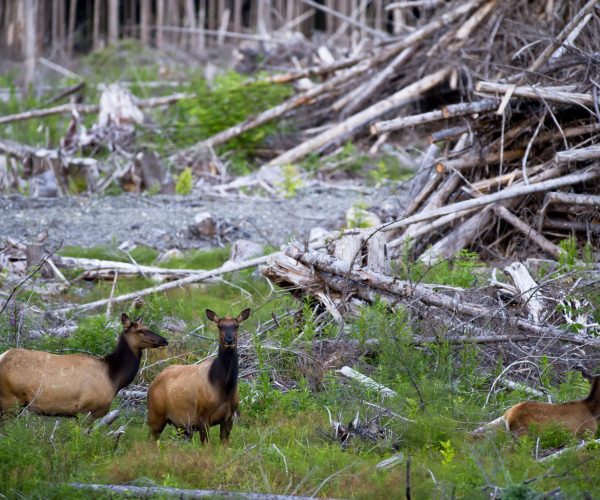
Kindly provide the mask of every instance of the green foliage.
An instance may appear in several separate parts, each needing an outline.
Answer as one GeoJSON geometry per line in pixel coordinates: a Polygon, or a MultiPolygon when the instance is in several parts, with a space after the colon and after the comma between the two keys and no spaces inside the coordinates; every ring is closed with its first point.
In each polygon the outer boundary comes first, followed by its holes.
{"type": "Polygon", "coordinates": [[[293,165],[286,165],[282,167],[282,172],[284,177],[279,187],[283,191],[284,197],[291,198],[295,196],[297,192],[303,185],[303,181],[298,168],[293,165]]]}
{"type": "Polygon", "coordinates": [[[400,181],[409,179],[415,173],[412,169],[405,166],[394,155],[383,155],[376,163],[376,167],[368,171],[368,181],[377,187],[382,185],[389,181],[400,181]]]}
{"type": "Polygon", "coordinates": [[[398,270],[402,277],[418,282],[433,283],[463,287],[469,287],[474,285],[478,279],[477,269],[483,266],[479,258],[478,254],[464,249],[460,251],[453,257],[439,262],[430,267],[422,263],[411,263],[409,253],[410,241],[407,241],[401,262],[403,267],[398,270]]]}
{"type": "MultiPolygon", "coordinates": [[[[211,84],[202,79],[193,81],[190,89],[197,95],[196,99],[181,101],[173,107],[174,116],[169,116],[169,122],[177,124],[170,137],[176,147],[185,147],[216,134],[280,103],[291,95],[292,89],[289,85],[271,84],[259,81],[249,82],[245,76],[232,71],[217,76],[211,84]]],[[[230,159],[234,173],[239,174],[249,171],[246,163],[266,137],[277,130],[277,122],[271,122],[248,131],[231,140],[224,146],[218,148],[220,153],[231,151],[230,159]]]]}
{"type": "Polygon", "coordinates": [[[192,168],[187,167],[177,176],[175,190],[178,195],[187,195],[191,193],[193,185],[192,168]]]}
{"type": "Polygon", "coordinates": [[[57,351],[67,353],[71,351],[81,351],[92,354],[99,355],[103,355],[107,354],[113,350],[116,344],[116,339],[121,330],[121,323],[119,322],[117,326],[111,325],[104,315],[97,315],[83,318],[79,323],[77,330],[71,335],[65,338],[58,337],[54,335],[45,336],[35,342],[33,346],[37,350],[57,351]]]}
{"type": "Polygon", "coordinates": [[[180,257],[173,257],[165,261],[160,263],[160,267],[169,268],[205,269],[213,269],[222,266],[228,258],[230,251],[229,247],[225,247],[223,248],[216,248],[204,250],[191,250],[186,252],[180,257]]]}
{"type": "Polygon", "coordinates": [[[565,270],[570,270],[574,269],[577,262],[578,250],[577,241],[574,237],[570,237],[569,239],[563,240],[559,243],[559,246],[562,251],[559,257],[559,263],[561,268],[565,270]]]}

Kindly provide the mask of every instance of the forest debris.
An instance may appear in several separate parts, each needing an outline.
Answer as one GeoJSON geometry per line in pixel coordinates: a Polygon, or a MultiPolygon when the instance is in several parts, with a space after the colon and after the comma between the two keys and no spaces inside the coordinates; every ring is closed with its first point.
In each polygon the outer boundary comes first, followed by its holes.
{"type": "Polygon", "coordinates": [[[504,94],[510,90],[512,91],[512,98],[524,98],[555,103],[576,104],[584,106],[594,106],[594,100],[592,94],[563,91],[547,87],[529,85],[525,86],[515,86],[508,84],[483,81],[479,81],[476,85],[476,91],[481,94],[492,95],[504,94]]]}
{"type": "Polygon", "coordinates": [[[397,394],[395,391],[375,381],[371,378],[347,366],[345,366],[340,369],[336,371],[346,377],[354,380],[365,386],[370,389],[374,389],[383,397],[397,396],[397,394]]]}
{"type": "Polygon", "coordinates": [[[571,451],[576,451],[587,448],[595,449],[598,444],[600,444],[600,439],[592,439],[586,441],[582,440],[578,445],[563,448],[555,452],[538,459],[539,462],[542,462],[552,460],[562,455],[571,451]]]}
{"type": "Polygon", "coordinates": [[[393,456],[383,460],[376,464],[375,469],[378,470],[385,470],[390,469],[397,465],[401,464],[404,460],[404,454],[401,452],[393,456]]]}
{"type": "Polygon", "coordinates": [[[268,165],[284,165],[295,162],[309,154],[319,150],[327,144],[333,141],[337,142],[351,138],[355,133],[375,118],[391,110],[395,110],[411,101],[420,97],[426,92],[442,83],[450,75],[450,68],[443,68],[430,74],[403,88],[392,95],[374,104],[360,112],[350,117],[320,134],[289,150],[270,161],[268,165]]]}
{"type": "Polygon", "coordinates": [[[529,273],[526,267],[521,262],[514,262],[503,269],[512,279],[519,293],[517,297],[524,306],[528,312],[529,318],[536,324],[541,324],[544,316],[546,306],[541,294],[539,286],[529,273]]]}
{"type": "Polygon", "coordinates": [[[563,253],[561,249],[550,241],[537,231],[517,217],[505,207],[501,205],[494,205],[493,209],[496,215],[508,222],[534,242],[545,251],[552,255],[557,259],[559,259],[563,253]]]}

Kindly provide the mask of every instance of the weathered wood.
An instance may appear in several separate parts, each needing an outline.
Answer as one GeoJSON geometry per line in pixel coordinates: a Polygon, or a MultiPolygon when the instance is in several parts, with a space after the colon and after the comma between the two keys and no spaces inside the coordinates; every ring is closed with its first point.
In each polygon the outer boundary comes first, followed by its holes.
{"type": "MultiPolygon", "coordinates": [[[[2,124],[38,118],[60,114],[71,114],[75,111],[80,114],[85,114],[98,113],[100,110],[100,105],[66,104],[48,108],[27,111],[10,115],[0,117],[0,124],[2,124]]],[[[184,99],[195,98],[194,94],[186,93],[178,93],[167,96],[136,100],[136,105],[141,108],[148,107],[159,107],[165,105],[169,105],[184,99]]]]}
{"type": "Polygon", "coordinates": [[[335,88],[340,84],[352,78],[368,69],[368,64],[363,64],[352,68],[343,73],[335,76],[327,81],[285,101],[281,104],[264,112],[252,117],[241,123],[229,128],[178,153],[178,156],[184,156],[222,144],[248,131],[278,118],[299,106],[305,104],[316,97],[335,88]]]}
{"type": "Polygon", "coordinates": [[[452,127],[436,131],[431,134],[428,139],[429,143],[432,144],[439,142],[448,140],[455,139],[465,133],[471,131],[467,125],[462,125],[460,126],[452,127]]]}
{"type": "Polygon", "coordinates": [[[481,196],[477,198],[469,200],[465,200],[424,212],[419,213],[381,228],[375,228],[373,231],[382,229],[388,231],[420,222],[432,219],[439,216],[471,208],[486,206],[501,201],[537,193],[544,192],[549,190],[581,183],[595,179],[600,177],[600,166],[598,166],[554,179],[529,184],[510,187],[496,193],[481,196]]]}
{"type": "Polygon", "coordinates": [[[595,9],[597,5],[597,0],[589,0],[573,17],[564,27],[556,37],[551,39],[551,43],[543,50],[528,69],[529,72],[537,72],[547,62],[557,49],[569,36],[574,30],[578,29],[579,25],[585,17],[595,9]]]}
{"type": "Polygon", "coordinates": [[[500,102],[496,99],[485,99],[485,100],[469,103],[462,103],[445,106],[441,109],[425,113],[398,118],[392,120],[376,122],[371,126],[370,130],[373,135],[380,134],[384,132],[394,131],[409,127],[465,115],[491,111],[495,110],[500,102]]]}
{"type": "Polygon", "coordinates": [[[393,390],[377,382],[371,378],[347,366],[345,366],[340,369],[336,371],[346,377],[356,381],[369,389],[373,389],[377,391],[382,397],[392,397],[397,395],[396,391],[393,390]]]}
{"type": "Polygon", "coordinates": [[[283,165],[295,162],[309,154],[319,150],[331,142],[345,140],[352,136],[366,126],[374,119],[382,114],[400,107],[410,102],[432,88],[442,83],[450,73],[450,68],[444,68],[432,74],[426,76],[405,87],[391,96],[376,103],[316,136],[278,156],[269,162],[268,165],[283,165]]]}
{"type": "Polygon", "coordinates": [[[582,161],[591,160],[600,158],[600,145],[593,145],[588,147],[583,148],[560,151],[555,154],[555,161],[558,163],[564,163],[582,161]]]}
{"type": "Polygon", "coordinates": [[[546,307],[545,301],[542,296],[539,286],[531,276],[525,266],[519,262],[514,262],[504,268],[505,273],[509,275],[513,281],[519,293],[518,298],[528,312],[530,320],[535,324],[541,324],[543,320],[546,307]]]}
{"type": "Polygon", "coordinates": [[[243,492],[236,492],[221,490],[201,490],[183,489],[168,487],[145,487],[126,485],[95,484],[79,483],[68,483],[72,488],[105,494],[114,495],[122,495],[127,497],[148,498],[159,496],[183,499],[204,498],[225,498],[253,500],[309,500],[311,497],[243,492]]]}
{"type": "MultiPolygon", "coordinates": [[[[557,103],[576,104],[586,106],[593,106],[593,95],[585,93],[568,92],[540,86],[525,85],[523,86],[516,86],[512,92],[512,98],[524,98],[542,101],[557,103]]],[[[514,87],[510,84],[483,81],[479,81],[476,85],[476,91],[480,93],[497,95],[498,94],[504,94],[514,87]]]]}
{"type": "Polygon", "coordinates": [[[22,160],[31,157],[35,157],[47,159],[51,161],[61,162],[64,166],[72,166],[82,168],[92,168],[96,166],[97,160],[90,158],[78,158],[62,154],[60,150],[40,148],[36,148],[11,141],[0,139],[0,152],[22,160]]]}
{"type": "Polygon", "coordinates": [[[569,447],[564,448],[560,450],[545,456],[539,459],[538,461],[541,462],[552,460],[564,454],[572,451],[576,451],[587,448],[588,446],[591,448],[596,448],[597,445],[600,444],[600,439],[592,439],[587,441],[583,441],[577,445],[569,447]]]}
{"type": "MultiPolygon", "coordinates": [[[[396,56],[384,69],[374,76],[370,78],[361,86],[356,89],[356,93],[350,101],[344,107],[343,116],[349,116],[356,112],[363,107],[366,102],[376,96],[391,78],[396,74],[400,67],[408,62],[415,51],[413,47],[407,47],[396,56]]],[[[336,109],[334,104],[333,108],[336,109]]]]}
{"type": "Polygon", "coordinates": [[[439,161],[434,165],[438,173],[457,171],[463,171],[471,168],[483,166],[487,164],[496,164],[502,159],[505,163],[517,159],[519,159],[523,156],[524,150],[519,149],[517,150],[509,150],[502,153],[498,152],[489,153],[482,156],[472,155],[460,158],[442,161],[439,161]]]}
{"type": "Polygon", "coordinates": [[[563,252],[559,247],[550,241],[537,231],[516,216],[505,207],[501,205],[494,205],[493,209],[496,215],[504,220],[513,226],[537,244],[541,248],[556,258],[560,258],[563,252]]]}
{"type": "MultiPolygon", "coordinates": [[[[171,289],[189,285],[195,283],[230,272],[232,272],[260,265],[264,263],[271,257],[277,253],[272,254],[232,265],[226,265],[216,269],[199,273],[161,285],[118,296],[111,299],[112,303],[119,303],[156,293],[160,293],[171,289]]],[[[89,303],[66,307],[49,311],[53,315],[61,315],[77,311],[85,311],[105,306],[110,299],[104,299],[89,303]]]]}

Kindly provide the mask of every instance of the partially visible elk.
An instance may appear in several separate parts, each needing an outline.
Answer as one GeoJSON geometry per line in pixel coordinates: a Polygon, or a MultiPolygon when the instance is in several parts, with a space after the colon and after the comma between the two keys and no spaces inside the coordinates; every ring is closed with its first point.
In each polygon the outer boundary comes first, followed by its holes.
{"type": "Polygon", "coordinates": [[[492,429],[502,428],[518,436],[526,434],[532,425],[536,425],[541,428],[551,424],[562,424],[575,435],[588,431],[595,433],[598,427],[598,420],[600,416],[600,375],[591,375],[583,369],[579,369],[583,376],[591,382],[590,394],[584,399],[560,404],[556,404],[528,401],[519,403],[510,408],[499,418],[480,427],[471,433],[476,437],[492,429]]]}
{"type": "Polygon", "coordinates": [[[238,353],[237,349],[239,325],[250,316],[250,309],[245,309],[236,317],[219,318],[216,313],[207,309],[206,314],[208,319],[217,325],[219,332],[219,346],[217,356],[209,358],[197,365],[176,365],[168,367],[159,374],[150,386],[148,393],[148,424],[155,439],[159,437],[167,423],[184,430],[185,435],[189,437],[198,430],[202,444],[208,440],[208,428],[220,424],[220,437],[222,442],[227,442],[233,425],[233,418],[239,404],[238,383],[238,353]]]}
{"type": "Polygon", "coordinates": [[[17,348],[8,350],[0,356],[0,415],[14,409],[26,407],[31,411],[42,415],[71,417],[80,414],[89,414],[94,418],[100,418],[107,413],[117,392],[132,382],[138,371],[143,349],[167,346],[168,342],[165,338],[153,332],[138,319],[132,322],[124,312],[121,318],[124,329],[118,339],[116,349],[111,353],[103,357],[80,354],[58,355],[45,352],[17,348]]]}

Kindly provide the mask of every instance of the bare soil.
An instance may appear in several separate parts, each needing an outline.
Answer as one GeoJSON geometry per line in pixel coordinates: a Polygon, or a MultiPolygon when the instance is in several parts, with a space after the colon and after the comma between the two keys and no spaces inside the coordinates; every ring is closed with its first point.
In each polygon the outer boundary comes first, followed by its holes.
{"type": "Polygon", "coordinates": [[[18,195],[0,196],[0,238],[12,237],[18,240],[30,241],[41,232],[47,230],[51,241],[86,247],[120,244],[125,241],[145,245],[162,250],[170,248],[206,248],[243,238],[277,247],[291,238],[305,238],[313,227],[319,226],[332,230],[344,226],[346,210],[360,202],[372,207],[375,212],[384,200],[403,206],[406,196],[405,190],[401,187],[392,192],[388,189],[361,193],[356,191],[317,187],[312,187],[304,190],[292,199],[274,199],[255,197],[224,197],[208,195],[194,196],[143,196],[126,194],[114,197],[29,198],[18,195]],[[211,212],[219,222],[219,235],[215,238],[204,238],[193,235],[187,228],[194,222],[194,216],[201,212],[211,212]]]}

